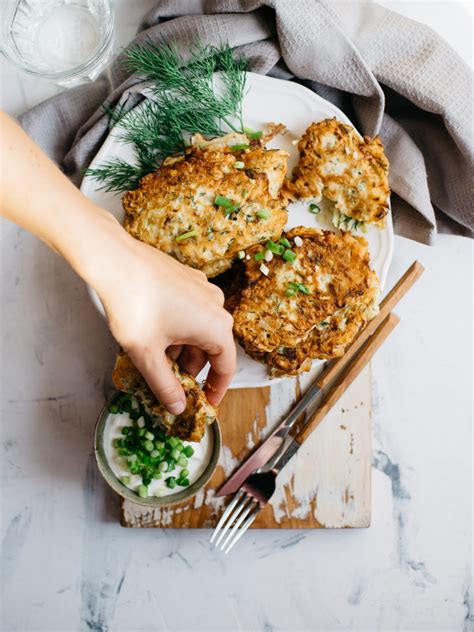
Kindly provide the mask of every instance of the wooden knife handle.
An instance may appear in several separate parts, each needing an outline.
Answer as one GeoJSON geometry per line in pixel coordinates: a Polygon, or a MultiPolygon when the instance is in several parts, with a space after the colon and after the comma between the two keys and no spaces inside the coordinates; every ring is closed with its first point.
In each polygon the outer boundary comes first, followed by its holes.
{"type": "Polygon", "coordinates": [[[322,403],[311,418],[304,426],[295,438],[295,441],[301,445],[316,428],[354,380],[368,363],[374,354],[397,325],[400,321],[398,317],[392,313],[385,319],[353,361],[345,372],[332,387],[322,403]]]}
{"type": "Polygon", "coordinates": [[[417,261],[415,261],[381,302],[379,314],[368,323],[359,333],[354,339],[350,346],[346,350],[343,356],[331,362],[316,381],[316,385],[321,389],[326,387],[334,378],[351,360],[356,354],[362,346],[379,326],[384,321],[400,300],[413,285],[424,271],[424,267],[417,261]]]}

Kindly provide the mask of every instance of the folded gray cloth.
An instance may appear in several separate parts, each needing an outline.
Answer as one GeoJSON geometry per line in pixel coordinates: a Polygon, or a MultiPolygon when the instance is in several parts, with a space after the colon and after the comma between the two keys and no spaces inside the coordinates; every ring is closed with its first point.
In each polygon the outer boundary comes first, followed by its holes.
{"type": "MultiPolygon", "coordinates": [[[[226,41],[248,59],[250,70],[300,82],[341,108],[365,135],[381,134],[390,163],[390,180],[394,223],[396,233],[431,245],[437,230],[470,236],[474,227],[472,168],[474,157],[472,138],[472,72],[444,40],[427,27],[372,3],[317,0],[162,0],[144,18],[134,42],[175,40],[184,51],[196,38],[213,45],[226,41]]],[[[23,115],[20,120],[25,130],[60,165],[76,184],[106,137],[107,121],[102,106],[119,102],[129,107],[142,100],[140,78],[127,75],[119,58],[95,83],[67,91],[39,105],[23,115]]]]}

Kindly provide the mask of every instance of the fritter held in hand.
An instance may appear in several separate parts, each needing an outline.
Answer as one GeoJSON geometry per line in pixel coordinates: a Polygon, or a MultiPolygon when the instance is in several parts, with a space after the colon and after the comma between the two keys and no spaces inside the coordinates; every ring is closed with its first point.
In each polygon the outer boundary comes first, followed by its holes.
{"type": "Polygon", "coordinates": [[[343,124],[335,119],[325,119],[308,127],[298,144],[300,158],[293,175],[293,185],[295,194],[300,198],[320,200],[322,196],[334,202],[336,211],[333,219],[336,226],[351,228],[356,227],[359,222],[380,223],[388,212],[390,190],[388,182],[388,163],[380,137],[361,139],[352,126],[343,124]]]}
{"type": "Polygon", "coordinates": [[[231,140],[227,139],[235,148],[229,147],[224,138],[206,141],[199,136],[195,137],[193,146],[187,149],[184,156],[166,159],[158,171],[143,178],[138,189],[124,195],[125,229],[136,238],[150,244],[192,267],[200,269],[210,278],[229,268],[239,252],[255,244],[280,235],[287,220],[286,201],[280,192],[285,177],[288,153],[280,150],[268,150],[257,144],[249,145],[246,135],[233,135],[231,140]]]}
{"type": "Polygon", "coordinates": [[[147,412],[157,418],[159,424],[166,430],[167,434],[189,441],[198,442],[202,439],[206,426],[214,422],[217,418],[217,411],[209,402],[193,376],[181,370],[177,363],[169,360],[174,374],[178,379],[184,390],[186,398],[186,407],[184,412],[177,416],[169,413],[157,399],[140,373],[126,353],[120,351],[117,355],[112,378],[114,386],[119,390],[133,395],[145,408],[147,412]]]}
{"type": "Polygon", "coordinates": [[[273,373],[296,374],[310,368],[312,360],[318,358],[326,359],[342,355],[361,327],[377,313],[378,282],[375,273],[371,270],[366,240],[343,231],[340,236],[330,231],[299,227],[288,232],[285,237],[291,245],[291,252],[297,255],[292,262],[275,253],[271,260],[262,264],[255,260],[255,253],[264,251],[260,246],[253,249],[250,260],[246,260],[248,283],[233,311],[235,335],[248,354],[271,367],[273,373]]]}

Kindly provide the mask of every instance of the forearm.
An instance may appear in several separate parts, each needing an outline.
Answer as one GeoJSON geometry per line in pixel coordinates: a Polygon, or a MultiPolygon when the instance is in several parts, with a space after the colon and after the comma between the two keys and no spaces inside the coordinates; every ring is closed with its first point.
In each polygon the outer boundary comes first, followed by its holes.
{"type": "Polygon", "coordinates": [[[88,200],[66,177],[13,120],[0,112],[1,130],[1,187],[0,210],[2,215],[33,233],[66,259],[76,271],[87,281],[94,284],[94,271],[99,269],[109,243],[122,238],[123,230],[111,215],[88,200]]]}

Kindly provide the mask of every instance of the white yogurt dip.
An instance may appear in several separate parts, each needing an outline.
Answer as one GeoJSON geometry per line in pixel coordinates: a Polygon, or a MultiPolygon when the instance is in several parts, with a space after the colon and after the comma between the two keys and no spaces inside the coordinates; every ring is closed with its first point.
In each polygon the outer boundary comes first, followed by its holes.
{"type": "MultiPolygon", "coordinates": [[[[106,459],[116,477],[120,480],[126,475],[130,480],[126,486],[138,494],[138,487],[142,484],[141,475],[129,473],[125,457],[119,455],[114,445],[115,439],[123,439],[122,428],[126,426],[132,426],[133,422],[127,413],[108,414],[105,425],[103,439],[106,459]]],[[[212,457],[214,442],[212,429],[207,427],[201,442],[183,442],[185,446],[190,444],[194,450],[194,454],[189,459],[186,467],[189,471],[188,479],[191,485],[201,477],[212,457]]],[[[167,488],[166,481],[167,476],[177,476],[181,469],[178,465],[175,471],[164,474],[162,479],[153,479],[148,486],[148,497],[156,496],[162,497],[176,494],[188,488],[177,486],[173,489],[167,488]]]]}

